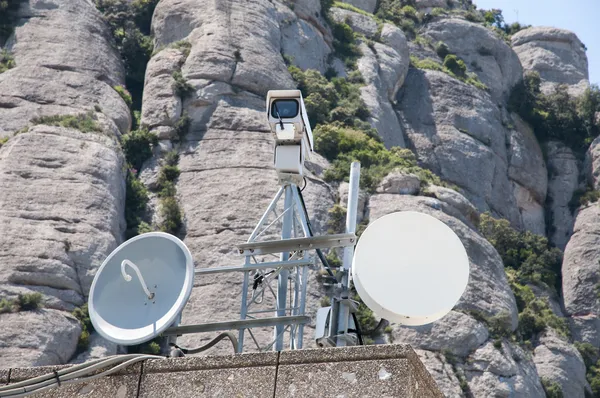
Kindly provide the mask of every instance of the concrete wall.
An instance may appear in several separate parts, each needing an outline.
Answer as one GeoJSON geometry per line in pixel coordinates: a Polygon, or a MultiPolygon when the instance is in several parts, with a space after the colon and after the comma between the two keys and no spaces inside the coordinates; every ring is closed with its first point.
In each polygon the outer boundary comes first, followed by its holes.
{"type": "MultiPolygon", "coordinates": [[[[372,346],[243,354],[232,356],[195,357],[149,360],[134,365],[116,374],[86,383],[65,385],[34,397],[113,397],[117,398],[136,397],[168,397],[172,398],[213,397],[375,397],[439,398],[443,396],[413,350],[408,345],[382,345],[372,346]]],[[[51,367],[0,369],[0,383],[14,383],[61,369],[67,366],[51,367]]]]}

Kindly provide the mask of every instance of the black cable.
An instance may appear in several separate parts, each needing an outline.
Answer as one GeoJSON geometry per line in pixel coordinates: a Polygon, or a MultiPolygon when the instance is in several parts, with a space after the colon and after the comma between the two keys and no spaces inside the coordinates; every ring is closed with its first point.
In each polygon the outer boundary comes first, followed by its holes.
{"type": "Polygon", "coordinates": [[[170,343],[169,345],[176,348],[180,350],[185,354],[194,354],[202,352],[207,350],[213,347],[219,342],[225,338],[229,338],[232,344],[234,349],[234,353],[238,353],[238,341],[235,335],[231,332],[224,332],[219,335],[211,341],[205,345],[197,348],[192,349],[181,347],[174,343],[170,343]]]}
{"type": "Polygon", "coordinates": [[[364,345],[362,334],[358,320],[355,313],[352,313],[352,315],[355,325],[356,331],[360,345],[364,345]]]}
{"type": "MultiPolygon", "coordinates": [[[[304,200],[302,195],[302,191],[296,186],[300,200],[305,216],[307,222],[308,232],[311,237],[313,236],[312,228],[310,220],[304,200]]],[[[323,254],[321,250],[317,248],[316,250],[317,254],[325,269],[332,278],[335,278],[335,276],[331,270],[331,268],[326,258],[323,254]]]]}
{"type": "Polygon", "coordinates": [[[305,189],[307,185],[307,181],[306,177],[303,177],[304,184],[302,188],[301,188],[299,192],[301,193],[305,189]]]}

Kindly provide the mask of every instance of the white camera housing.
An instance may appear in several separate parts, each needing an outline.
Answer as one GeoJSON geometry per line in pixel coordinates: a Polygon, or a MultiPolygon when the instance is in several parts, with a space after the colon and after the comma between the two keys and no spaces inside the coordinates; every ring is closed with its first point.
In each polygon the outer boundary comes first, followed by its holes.
{"type": "Polygon", "coordinates": [[[289,182],[299,185],[303,182],[304,162],[313,150],[314,144],[312,132],[306,111],[301,91],[297,90],[270,90],[267,94],[266,107],[268,122],[275,139],[275,156],[274,163],[280,182],[289,182]]]}

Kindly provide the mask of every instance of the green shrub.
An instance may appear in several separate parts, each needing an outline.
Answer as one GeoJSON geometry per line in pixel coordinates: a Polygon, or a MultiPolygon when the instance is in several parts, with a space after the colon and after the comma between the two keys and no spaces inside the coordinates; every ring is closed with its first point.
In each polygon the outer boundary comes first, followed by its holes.
{"type": "Polygon", "coordinates": [[[438,7],[436,7],[432,9],[430,14],[434,17],[438,17],[443,15],[447,15],[447,11],[445,9],[438,7]]]}
{"type": "Polygon", "coordinates": [[[186,60],[190,53],[191,49],[192,46],[190,42],[186,40],[182,40],[176,42],[171,45],[171,47],[179,50],[183,53],[185,58],[186,58],[186,60]]]}
{"type": "Polygon", "coordinates": [[[121,144],[126,158],[128,162],[135,170],[139,170],[145,161],[151,158],[153,154],[153,147],[158,144],[158,137],[144,128],[140,130],[135,130],[123,135],[121,139],[121,144]]]}
{"type": "Polygon", "coordinates": [[[187,112],[184,112],[177,121],[175,125],[175,131],[177,138],[177,140],[182,141],[187,134],[191,126],[191,119],[188,115],[187,112]]]}
{"type": "Polygon", "coordinates": [[[451,53],[449,48],[444,42],[440,41],[438,42],[437,42],[435,46],[435,50],[437,54],[441,59],[444,59],[451,53]]]}
{"type": "Polygon", "coordinates": [[[166,165],[172,166],[176,166],[179,161],[179,154],[177,150],[173,150],[164,155],[164,159],[163,159],[166,165]]]}
{"type": "Polygon", "coordinates": [[[560,141],[571,148],[577,154],[582,157],[587,147],[600,133],[600,125],[595,118],[595,114],[600,111],[600,88],[596,85],[592,85],[583,95],[578,98],[570,96],[566,85],[557,85],[552,93],[547,95],[542,93],[540,89],[541,80],[539,75],[535,71],[524,74],[524,79],[512,89],[509,100],[509,110],[517,113],[532,126],[538,139],[543,142],[550,140],[560,141]]]}
{"type": "Polygon", "coordinates": [[[172,87],[175,93],[183,99],[188,97],[195,92],[195,88],[187,82],[180,71],[175,71],[172,75],[173,80],[172,87]]]}
{"type": "Polygon", "coordinates": [[[147,189],[141,181],[137,177],[131,170],[127,173],[126,182],[125,218],[127,225],[126,237],[129,238],[138,235],[138,227],[146,210],[146,206],[149,200],[147,189]]]}
{"type": "Polygon", "coordinates": [[[562,254],[560,250],[549,245],[547,238],[527,231],[519,232],[513,229],[507,220],[498,220],[491,217],[489,213],[481,214],[479,231],[496,248],[504,263],[505,267],[516,271],[517,282],[523,284],[530,283],[546,285],[560,292],[560,283],[559,278],[562,261],[562,254]]]}
{"type": "Polygon", "coordinates": [[[570,211],[573,213],[580,207],[586,206],[591,203],[596,203],[600,198],[600,191],[598,191],[588,187],[587,189],[578,189],[574,192],[569,204],[570,211]]]}
{"type": "Polygon", "coordinates": [[[417,34],[416,30],[416,26],[414,21],[410,19],[404,19],[400,22],[399,26],[408,37],[410,39],[415,38],[417,34]]]}
{"type": "Polygon", "coordinates": [[[414,43],[418,45],[423,48],[433,47],[431,40],[429,37],[425,37],[420,35],[417,35],[414,40],[414,43]]]}
{"type": "Polygon", "coordinates": [[[160,213],[162,218],[162,222],[160,226],[160,230],[172,234],[176,234],[179,230],[182,224],[182,215],[181,210],[177,201],[174,197],[166,197],[161,199],[160,204],[160,213]]]}
{"type": "Polygon", "coordinates": [[[0,73],[2,73],[16,66],[12,53],[5,49],[4,49],[0,51],[0,73]]]}
{"type": "Polygon", "coordinates": [[[469,11],[464,14],[464,18],[469,21],[471,22],[480,23],[485,21],[483,17],[480,12],[476,11],[469,11]]]}
{"type": "Polygon", "coordinates": [[[131,108],[132,104],[132,99],[131,95],[127,90],[127,89],[122,86],[119,85],[112,88],[120,95],[129,108],[131,108]]]}
{"type": "Polygon", "coordinates": [[[306,108],[309,119],[313,128],[317,125],[337,121],[345,125],[357,127],[361,126],[361,121],[365,121],[369,115],[367,108],[360,95],[360,86],[363,82],[362,77],[358,71],[351,72],[347,78],[332,78],[330,82],[316,70],[303,71],[294,66],[287,67],[303,94],[306,108]]]}
{"type": "Polygon", "coordinates": [[[374,18],[374,15],[350,4],[336,1],[334,4],[335,7],[344,9],[373,18],[374,18]]]}
{"type": "Polygon", "coordinates": [[[577,341],[573,343],[581,355],[584,361],[586,368],[589,368],[597,362],[599,358],[599,350],[593,345],[589,343],[577,341]]]}
{"type": "Polygon", "coordinates": [[[132,108],[140,110],[146,67],[153,52],[153,43],[150,34],[151,17],[159,0],[95,0],[96,6],[103,15],[110,29],[115,40],[116,46],[125,65],[126,77],[126,86],[132,97],[132,108]]]}
{"type": "Polygon", "coordinates": [[[329,297],[325,296],[320,298],[320,307],[329,307],[331,305],[331,301],[329,297]]]}
{"type": "Polygon", "coordinates": [[[542,385],[546,394],[546,398],[563,398],[563,394],[562,389],[559,383],[551,381],[545,378],[541,378],[542,385]]]}
{"type": "Polygon", "coordinates": [[[434,60],[430,58],[428,58],[420,59],[415,56],[411,55],[410,58],[410,64],[416,68],[421,69],[444,71],[444,70],[443,66],[434,60]]]}
{"type": "Polygon", "coordinates": [[[418,167],[413,153],[409,150],[395,147],[388,149],[374,136],[358,130],[330,124],[318,126],[314,132],[316,150],[332,162],[331,166],[325,173],[324,178],[328,181],[345,181],[349,176],[350,164],[354,161],[361,161],[361,170],[360,183],[361,187],[372,192],[383,178],[393,170],[398,169],[418,175],[424,184],[431,183],[438,185],[446,185],[436,176],[428,170],[418,167]]]}
{"type": "Polygon", "coordinates": [[[356,35],[351,27],[346,23],[339,23],[331,22],[332,32],[334,40],[333,44],[336,55],[345,62],[346,66],[350,69],[355,69],[355,63],[358,57],[361,55],[356,38],[356,35]]]}
{"type": "Polygon", "coordinates": [[[81,353],[86,350],[89,346],[89,338],[94,329],[89,314],[88,309],[88,305],[87,303],[80,307],[75,309],[71,314],[79,320],[81,327],[81,333],[78,340],[77,347],[77,352],[81,353]]]}
{"type": "Polygon", "coordinates": [[[156,231],[155,230],[152,225],[151,225],[144,221],[141,221],[138,226],[137,231],[138,234],[142,234],[152,232],[156,231]]]}
{"type": "Polygon", "coordinates": [[[328,212],[328,219],[327,223],[328,229],[328,234],[340,234],[346,232],[346,215],[347,213],[346,208],[336,203],[328,212]]]}
{"type": "Polygon", "coordinates": [[[43,297],[41,293],[36,292],[34,293],[19,294],[17,298],[16,304],[20,311],[33,311],[38,309],[42,307],[42,299],[43,297]]]}
{"type": "Polygon", "coordinates": [[[34,125],[40,125],[57,126],[76,129],[84,133],[95,132],[101,132],[102,130],[100,126],[97,122],[97,118],[94,111],[88,111],[87,113],[74,115],[64,115],[44,116],[35,118],[30,122],[34,125]]]}
{"type": "Polygon", "coordinates": [[[14,302],[9,300],[5,298],[1,298],[3,299],[0,299],[0,314],[9,313],[13,312],[14,310],[14,302]]]}
{"type": "Polygon", "coordinates": [[[9,138],[10,137],[0,137],[0,148],[2,148],[2,146],[8,142],[9,138]]]}
{"type": "Polygon", "coordinates": [[[443,66],[447,68],[452,73],[460,78],[465,78],[467,69],[464,61],[453,54],[447,54],[444,59],[443,66]]]}
{"type": "Polygon", "coordinates": [[[412,6],[408,5],[401,7],[401,12],[404,17],[409,18],[416,22],[420,22],[419,21],[418,15],[416,9],[412,6]]]}

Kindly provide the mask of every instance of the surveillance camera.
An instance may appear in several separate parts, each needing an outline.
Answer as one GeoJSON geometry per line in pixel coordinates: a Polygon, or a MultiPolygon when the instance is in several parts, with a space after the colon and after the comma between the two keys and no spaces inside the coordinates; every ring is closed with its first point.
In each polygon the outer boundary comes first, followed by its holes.
{"type": "Polygon", "coordinates": [[[281,181],[293,182],[297,184],[302,181],[304,160],[308,158],[314,144],[312,132],[300,90],[270,90],[267,95],[266,108],[269,126],[275,137],[275,166],[281,181]]]}

